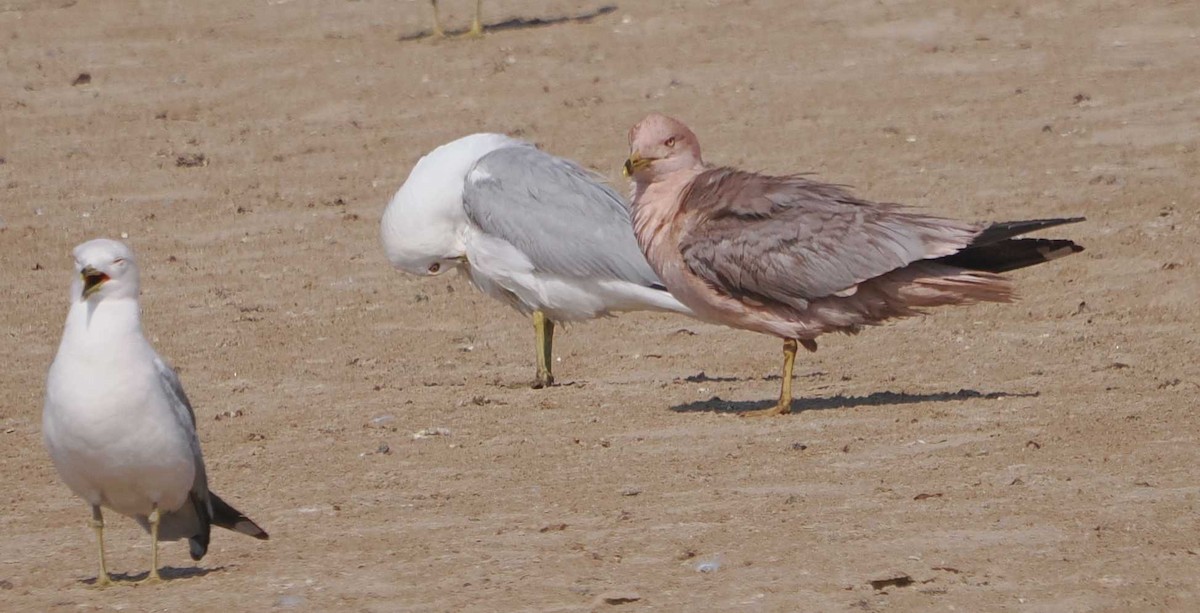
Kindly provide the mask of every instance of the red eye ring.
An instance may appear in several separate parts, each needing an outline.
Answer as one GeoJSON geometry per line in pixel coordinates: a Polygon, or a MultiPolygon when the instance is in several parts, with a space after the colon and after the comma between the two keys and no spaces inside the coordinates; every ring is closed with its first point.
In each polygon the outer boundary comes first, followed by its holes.
{"type": "Polygon", "coordinates": [[[440,269],[440,263],[435,262],[431,264],[428,268],[428,272],[431,274],[436,274],[440,269]]]}
{"type": "Polygon", "coordinates": [[[672,148],[674,147],[676,142],[676,138],[673,136],[669,138],[664,142],[665,147],[672,148]]]}

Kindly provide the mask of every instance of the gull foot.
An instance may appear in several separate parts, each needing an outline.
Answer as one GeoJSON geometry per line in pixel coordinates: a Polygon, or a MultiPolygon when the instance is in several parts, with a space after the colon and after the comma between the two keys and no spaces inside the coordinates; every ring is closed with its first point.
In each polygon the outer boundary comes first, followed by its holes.
{"type": "Polygon", "coordinates": [[[539,374],[531,384],[531,389],[541,389],[548,388],[554,385],[554,377],[547,373],[545,374],[539,374]]]}
{"type": "Polygon", "coordinates": [[[135,585],[151,585],[164,582],[164,581],[156,569],[150,571],[147,577],[136,582],[135,585]]]}
{"type": "Polygon", "coordinates": [[[779,403],[769,408],[743,412],[739,417],[748,418],[753,418],[766,417],[789,414],[791,411],[790,403],[787,404],[779,403]]]}

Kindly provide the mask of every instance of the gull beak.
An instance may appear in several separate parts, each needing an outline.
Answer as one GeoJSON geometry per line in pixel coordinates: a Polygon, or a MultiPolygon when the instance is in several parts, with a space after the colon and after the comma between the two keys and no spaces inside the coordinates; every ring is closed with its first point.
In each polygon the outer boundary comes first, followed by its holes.
{"type": "Polygon", "coordinates": [[[648,158],[643,158],[636,153],[632,153],[625,163],[623,170],[623,175],[628,178],[633,176],[637,172],[648,167],[654,159],[648,158]]]}
{"type": "Polygon", "coordinates": [[[86,266],[81,271],[81,275],[84,285],[82,293],[82,297],[85,301],[92,295],[99,290],[103,283],[109,280],[109,276],[91,266],[86,266]]]}

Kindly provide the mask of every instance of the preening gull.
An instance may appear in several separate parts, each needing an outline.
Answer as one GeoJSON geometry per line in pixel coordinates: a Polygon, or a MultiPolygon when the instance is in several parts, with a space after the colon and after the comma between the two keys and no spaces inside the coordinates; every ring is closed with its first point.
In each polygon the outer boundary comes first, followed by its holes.
{"type": "Polygon", "coordinates": [[[110,584],[104,555],[102,506],[135,519],[152,537],[152,564],[147,580],[159,581],[157,541],[188,538],[191,558],[199,561],[207,551],[212,524],[265,540],[268,533],[209,490],[193,412],[177,375],[154,350],[141,331],[139,304],[139,272],[133,253],[124,243],[100,238],[75,247],[76,276],[71,286],[71,305],[59,349],[48,373],[43,418],[44,443],[62,480],[92,507],[92,525],[98,540],[99,570],[96,585],[110,584]]]}
{"type": "Polygon", "coordinates": [[[776,406],[754,413],[766,415],[790,413],[792,371],[797,345],[816,351],[815,337],[828,332],[857,333],[864,326],[921,313],[922,308],[984,301],[1009,302],[1013,297],[1012,282],[998,273],[1034,265],[1083,250],[1070,240],[1014,238],[1024,233],[1083,220],[1077,217],[983,224],[963,222],[916,213],[898,204],[870,202],[853,196],[843,188],[798,176],[769,176],[704,164],[696,135],[678,120],[654,113],[630,130],[630,155],[624,168],[634,181],[632,208],[636,238],[651,264],[673,295],[707,321],[784,338],[784,359],[781,395],[776,406]]]}
{"type": "Polygon", "coordinates": [[[455,268],[464,273],[479,290],[533,317],[537,343],[537,372],[534,388],[552,385],[551,354],[554,322],[580,321],[620,311],[649,310],[690,312],[664,289],[637,246],[625,200],[591,173],[572,162],[540,151],[531,144],[502,135],[484,133],[467,136],[438,147],[419,160],[386,209],[381,220],[381,239],[388,258],[395,268],[415,275],[434,276],[455,268]]]}

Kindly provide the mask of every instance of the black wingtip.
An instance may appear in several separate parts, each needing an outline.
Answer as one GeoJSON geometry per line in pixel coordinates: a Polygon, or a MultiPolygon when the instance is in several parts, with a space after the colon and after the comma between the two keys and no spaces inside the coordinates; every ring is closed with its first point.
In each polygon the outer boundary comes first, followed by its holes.
{"type": "Polygon", "coordinates": [[[1080,216],[1076,217],[1039,219],[993,223],[972,240],[971,246],[984,246],[1032,232],[1038,231],[1054,227],[1086,221],[1085,217],[1080,216]]]}
{"type": "Polygon", "coordinates": [[[206,533],[202,539],[198,536],[189,538],[189,555],[193,561],[200,561],[206,554],[208,546],[208,536],[206,533]]]}
{"type": "Polygon", "coordinates": [[[269,540],[269,534],[252,520],[231,506],[214,493],[209,493],[213,511],[212,523],[220,527],[247,535],[260,540],[269,540]]]}
{"type": "Polygon", "coordinates": [[[193,490],[189,495],[189,500],[193,507],[199,520],[196,533],[188,538],[189,546],[189,555],[195,561],[199,561],[205,556],[210,542],[211,530],[211,521],[208,502],[200,492],[193,490]]]}
{"type": "Polygon", "coordinates": [[[1036,265],[1078,253],[1084,250],[1082,246],[1066,239],[1029,239],[1008,239],[977,246],[972,246],[954,254],[935,260],[942,263],[964,269],[1000,273],[1036,265]]]}

